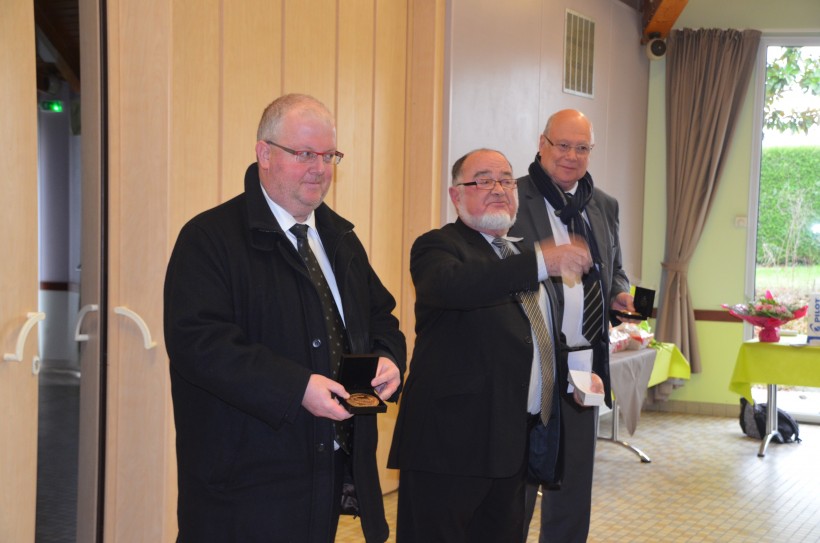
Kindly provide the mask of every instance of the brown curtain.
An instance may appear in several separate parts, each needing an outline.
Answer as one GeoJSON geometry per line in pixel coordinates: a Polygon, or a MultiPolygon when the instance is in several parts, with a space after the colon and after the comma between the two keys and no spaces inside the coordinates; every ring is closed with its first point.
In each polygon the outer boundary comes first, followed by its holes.
{"type": "MultiPolygon", "coordinates": [[[[747,90],[761,36],[757,30],[684,29],[672,31],[667,40],[666,81],[667,165],[667,226],[656,335],[660,341],[675,343],[690,362],[693,373],[701,372],[701,367],[693,309],[687,279],[688,266],[697,245],[714,199],[742,101],[747,90]]],[[[662,399],[664,389],[672,391],[669,385],[655,392],[655,399],[662,399]]]]}

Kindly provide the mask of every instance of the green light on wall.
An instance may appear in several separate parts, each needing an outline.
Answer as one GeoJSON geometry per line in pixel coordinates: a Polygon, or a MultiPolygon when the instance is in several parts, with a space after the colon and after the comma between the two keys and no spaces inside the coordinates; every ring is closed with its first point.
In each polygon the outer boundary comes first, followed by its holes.
{"type": "Polygon", "coordinates": [[[39,104],[41,110],[51,112],[63,112],[63,106],[62,101],[58,100],[51,100],[49,101],[41,101],[39,104]]]}

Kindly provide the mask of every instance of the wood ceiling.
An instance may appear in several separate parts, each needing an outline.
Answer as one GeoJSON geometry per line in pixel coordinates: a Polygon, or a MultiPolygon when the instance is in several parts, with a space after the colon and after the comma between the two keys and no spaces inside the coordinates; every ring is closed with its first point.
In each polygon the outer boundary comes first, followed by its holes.
{"type": "MultiPolygon", "coordinates": [[[[79,23],[78,0],[34,0],[35,21],[37,37],[37,90],[47,91],[52,88],[55,81],[66,81],[74,93],[79,93],[81,88],[79,42],[79,23]]],[[[619,0],[636,10],[641,19],[642,25],[641,43],[645,43],[652,37],[665,38],[689,0],[619,0]]]]}

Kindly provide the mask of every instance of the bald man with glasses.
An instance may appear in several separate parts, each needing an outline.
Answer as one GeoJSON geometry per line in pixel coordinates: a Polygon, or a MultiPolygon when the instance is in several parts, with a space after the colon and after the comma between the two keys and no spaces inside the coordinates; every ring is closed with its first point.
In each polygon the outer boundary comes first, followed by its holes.
{"type": "MultiPolygon", "coordinates": [[[[510,234],[528,239],[552,239],[557,244],[569,243],[573,237],[582,237],[589,247],[593,262],[592,268],[577,281],[561,277],[552,277],[562,321],[561,330],[564,341],[558,351],[570,369],[591,371],[595,384],[603,389],[606,403],[611,406],[609,367],[609,335],[610,309],[635,312],[628,279],[622,267],[617,200],[595,187],[587,169],[594,142],[593,125],[584,114],[576,110],[566,109],[551,115],[539,140],[538,152],[527,176],[518,179],[520,207],[517,223],[511,228],[510,234]]],[[[580,405],[569,387],[561,391],[559,469],[551,481],[530,481],[527,488],[527,527],[534,510],[538,488],[542,488],[540,543],[584,543],[589,531],[594,456],[597,436],[598,408],[580,405]]],[[[528,539],[526,528],[522,540],[528,539]]],[[[617,316],[613,323],[621,322],[617,316]]]]}

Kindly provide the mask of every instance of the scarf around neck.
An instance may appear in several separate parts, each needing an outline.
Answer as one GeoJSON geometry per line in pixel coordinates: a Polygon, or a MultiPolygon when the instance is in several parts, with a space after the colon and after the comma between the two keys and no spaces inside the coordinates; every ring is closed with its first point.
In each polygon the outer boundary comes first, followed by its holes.
{"type": "Polygon", "coordinates": [[[583,234],[583,231],[575,229],[574,219],[582,217],[582,213],[592,196],[594,185],[590,175],[587,171],[577,183],[577,188],[574,196],[568,197],[555,183],[543,168],[540,161],[542,157],[537,153],[534,160],[529,167],[529,174],[538,190],[556,211],[556,214],[565,225],[574,233],[583,234]]]}

